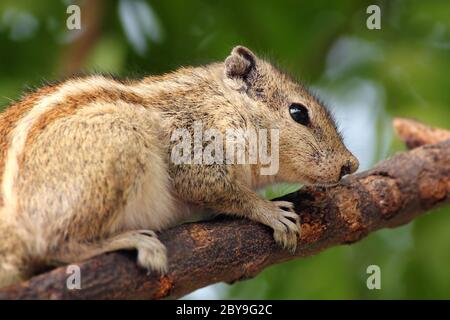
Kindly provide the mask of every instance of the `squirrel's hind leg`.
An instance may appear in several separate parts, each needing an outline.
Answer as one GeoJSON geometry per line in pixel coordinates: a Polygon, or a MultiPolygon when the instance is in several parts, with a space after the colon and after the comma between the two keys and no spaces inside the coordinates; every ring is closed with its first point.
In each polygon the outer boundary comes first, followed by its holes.
{"type": "Polygon", "coordinates": [[[137,260],[138,265],[150,271],[155,271],[161,274],[165,274],[168,267],[166,249],[164,245],[159,240],[154,232],[150,230],[136,230],[125,232],[104,240],[94,243],[69,242],[58,246],[58,250],[51,255],[50,260],[57,263],[72,263],[88,259],[103,253],[120,250],[131,250],[136,249],[138,253],[137,260]]]}

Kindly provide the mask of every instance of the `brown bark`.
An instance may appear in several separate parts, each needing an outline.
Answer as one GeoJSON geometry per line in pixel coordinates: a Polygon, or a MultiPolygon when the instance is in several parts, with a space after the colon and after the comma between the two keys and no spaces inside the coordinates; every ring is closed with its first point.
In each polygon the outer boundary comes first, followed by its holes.
{"type": "Polygon", "coordinates": [[[442,129],[437,128],[433,128],[423,124],[415,120],[404,118],[396,118],[393,122],[394,128],[398,136],[406,143],[409,148],[414,148],[426,144],[431,144],[450,139],[450,131],[442,129]]]}
{"type": "MultiPolygon", "coordinates": [[[[295,255],[282,250],[274,243],[270,229],[245,219],[220,218],[212,221],[186,224],[162,232],[159,237],[167,245],[169,256],[169,272],[166,276],[148,275],[136,266],[134,253],[129,252],[109,253],[81,263],[81,290],[68,290],[66,286],[66,267],[61,267],[35,277],[25,282],[0,290],[0,298],[7,299],[27,298],[32,299],[123,299],[139,298],[146,299],[177,298],[204,286],[222,281],[233,282],[255,276],[267,266],[293,259],[313,255],[332,246],[354,242],[379,229],[404,224],[431,209],[450,202],[450,140],[430,145],[423,146],[408,152],[400,153],[380,163],[371,170],[346,177],[339,185],[327,188],[308,187],[282,198],[294,201],[296,210],[301,217],[302,235],[295,255]]],[[[433,136],[428,129],[424,135],[422,129],[415,133],[410,127],[408,133],[401,136],[419,137],[415,146],[433,136]]],[[[421,128],[421,124],[403,122],[404,126],[412,126],[421,128]]]]}

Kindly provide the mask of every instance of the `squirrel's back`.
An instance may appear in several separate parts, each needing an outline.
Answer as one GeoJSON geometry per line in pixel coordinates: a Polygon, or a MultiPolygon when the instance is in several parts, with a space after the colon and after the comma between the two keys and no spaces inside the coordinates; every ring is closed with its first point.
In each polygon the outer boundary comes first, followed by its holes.
{"type": "MultiPolygon", "coordinates": [[[[6,109],[0,116],[0,235],[0,274],[13,280],[18,277],[5,269],[18,270],[7,266],[16,264],[25,265],[24,260],[43,265],[49,261],[39,261],[42,257],[54,259],[63,242],[87,242],[129,230],[144,229],[159,230],[173,224],[176,219],[176,202],[170,190],[167,155],[161,139],[160,117],[157,111],[148,109],[151,90],[148,85],[145,90],[132,83],[123,83],[100,75],[86,78],[74,79],[38,90],[6,109]]],[[[20,274],[28,273],[21,269],[20,274]]]]}

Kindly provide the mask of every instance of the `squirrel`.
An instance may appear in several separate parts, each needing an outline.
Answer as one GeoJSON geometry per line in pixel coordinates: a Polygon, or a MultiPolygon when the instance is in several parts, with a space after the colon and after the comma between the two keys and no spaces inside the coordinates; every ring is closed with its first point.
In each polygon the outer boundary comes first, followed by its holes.
{"type": "Polygon", "coordinates": [[[138,266],[164,275],[168,270],[166,249],[155,234],[188,218],[197,210],[203,208],[224,214],[244,217],[273,228],[273,239],[284,248],[295,251],[300,233],[300,222],[291,202],[265,200],[255,191],[269,183],[290,182],[317,185],[337,184],[343,176],[357,171],[358,161],[346,147],[333,119],[324,104],[304,86],[244,46],[236,46],[224,61],[197,67],[184,67],[162,76],[149,76],[139,80],[120,80],[98,75],[75,78],[39,89],[13,104],[0,115],[0,287],[25,279],[52,265],[75,263],[110,251],[136,249],[138,266]],[[277,128],[279,132],[279,169],[275,175],[260,175],[261,164],[176,164],[171,161],[171,151],[175,144],[170,133],[179,128],[192,128],[195,121],[201,121],[205,127],[214,127],[223,132],[228,128],[277,128]]]}

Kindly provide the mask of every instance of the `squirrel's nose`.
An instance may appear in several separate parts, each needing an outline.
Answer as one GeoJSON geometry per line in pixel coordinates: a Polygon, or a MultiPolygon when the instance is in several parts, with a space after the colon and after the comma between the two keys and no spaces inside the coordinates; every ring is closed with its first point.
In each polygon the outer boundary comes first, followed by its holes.
{"type": "Polygon", "coordinates": [[[359,164],[358,160],[354,157],[352,155],[352,158],[345,163],[341,168],[340,173],[340,179],[344,176],[348,174],[350,174],[354,172],[358,169],[359,165],[359,164]]]}
{"type": "Polygon", "coordinates": [[[340,175],[339,177],[340,179],[344,176],[350,173],[351,171],[350,166],[347,162],[345,165],[343,165],[340,171],[340,175]]]}

